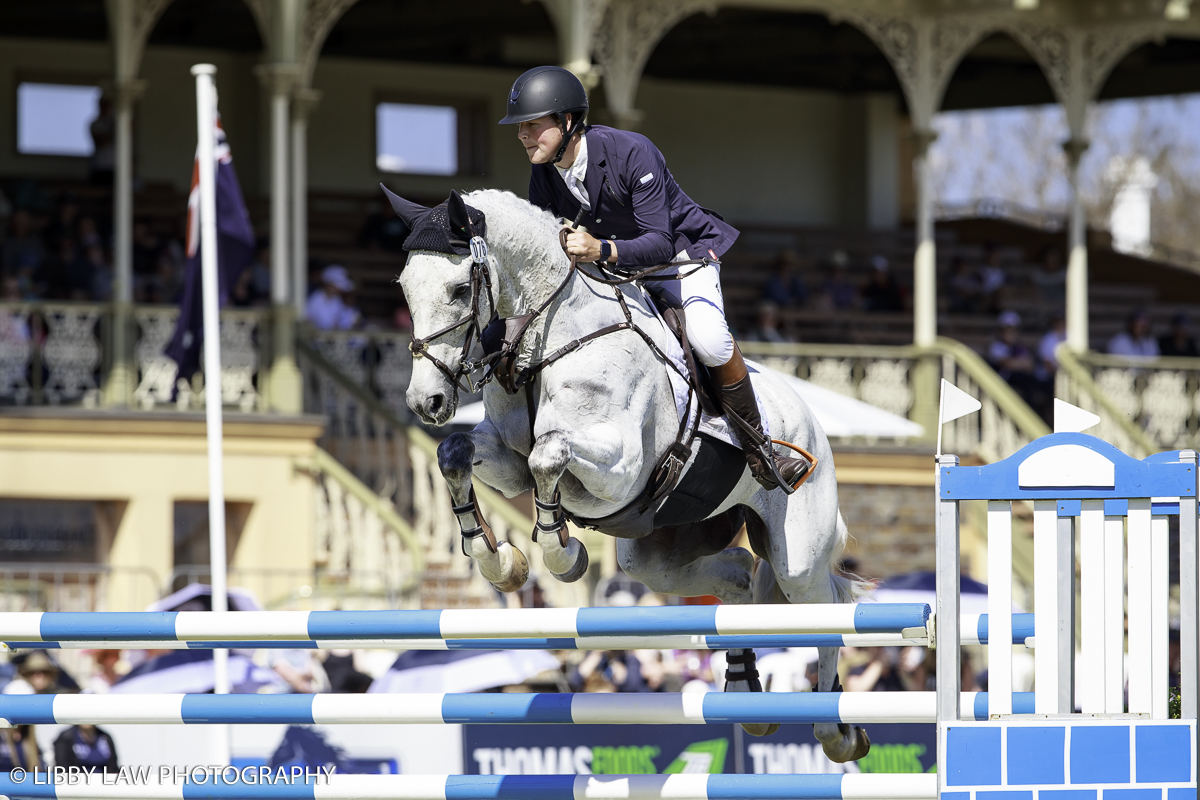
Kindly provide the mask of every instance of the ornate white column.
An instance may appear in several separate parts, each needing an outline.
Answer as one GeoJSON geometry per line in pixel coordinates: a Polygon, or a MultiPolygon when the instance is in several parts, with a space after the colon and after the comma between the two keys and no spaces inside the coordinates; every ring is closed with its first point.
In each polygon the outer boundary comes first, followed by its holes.
{"type": "Polygon", "coordinates": [[[114,114],[114,149],[113,220],[114,274],[110,370],[104,382],[104,405],[123,406],[130,402],[136,381],[136,367],[133,360],[132,282],[133,174],[133,111],[146,83],[137,77],[145,43],[154,25],[170,0],[107,0],[106,7],[113,50],[113,78],[111,90],[114,114]]]}
{"type": "Polygon", "coordinates": [[[716,12],[716,0],[609,0],[607,11],[596,32],[595,50],[597,60],[602,67],[605,93],[609,110],[618,128],[634,128],[643,116],[634,106],[638,84],[647,60],[662,37],[681,20],[700,11],[716,12]]]}
{"type": "Polygon", "coordinates": [[[270,147],[271,217],[270,234],[271,256],[271,300],[273,311],[273,359],[269,379],[269,401],[273,410],[284,413],[301,413],[301,383],[294,353],[294,328],[295,316],[291,288],[292,263],[288,255],[291,242],[289,188],[290,95],[299,70],[294,63],[272,63],[259,66],[256,71],[269,93],[271,129],[270,147]]]}
{"type": "Polygon", "coordinates": [[[1164,32],[1164,23],[1159,21],[1091,27],[1054,27],[1030,23],[1006,26],[1006,30],[1031,53],[1041,68],[1066,113],[1069,137],[1064,144],[1071,192],[1068,220],[1068,254],[1066,284],[1066,306],[1067,344],[1074,352],[1086,352],[1089,346],[1087,221],[1079,186],[1079,164],[1088,146],[1086,127],[1089,108],[1114,66],[1135,47],[1164,32]]]}
{"type": "Polygon", "coordinates": [[[600,74],[593,64],[592,57],[597,30],[602,21],[610,0],[541,0],[557,30],[561,65],[575,74],[590,92],[599,82],[600,74]]]}
{"type": "Polygon", "coordinates": [[[913,304],[914,322],[914,344],[921,346],[933,346],[937,336],[936,247],[934,233],[934,213],[928,162],[928,151],[938,135],[932,129],[913,131],[914,149],[913,172],[916,206],[913,304]]]}
{"type": "Polygon", "coordinates": [[[292,294],[296,320],[303,319],[308,290],[307,281],[308,277],[307,182],[307,119],[320,100],[320,93],[314,90],[297,88],[293,96],[291,112],[292,210],[292,294]]]}

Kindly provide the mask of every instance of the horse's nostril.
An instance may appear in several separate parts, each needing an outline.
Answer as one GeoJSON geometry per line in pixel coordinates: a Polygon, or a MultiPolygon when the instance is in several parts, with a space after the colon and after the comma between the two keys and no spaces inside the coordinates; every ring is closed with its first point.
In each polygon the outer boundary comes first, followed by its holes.
{"type": "Polygon", "coordinates": [[[427,413],[431,416],[435,415],[444,407],[445,401],[445,396],[442,394],[437,394],[430,397],[426,404],[427,413]]]}

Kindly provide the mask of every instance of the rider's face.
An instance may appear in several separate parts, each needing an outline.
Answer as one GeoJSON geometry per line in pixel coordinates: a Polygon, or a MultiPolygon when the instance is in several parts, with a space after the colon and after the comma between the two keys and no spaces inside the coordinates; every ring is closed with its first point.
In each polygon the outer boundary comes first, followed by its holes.
{"type": "Polygon", "coordinates": [[[551,163],[562,142],[562,133],[553,116],[545,116],[526,122],[520,123],[518,127],[518,137],[521,144],[525,149],[531,163],[536,164],[551,163]]]}

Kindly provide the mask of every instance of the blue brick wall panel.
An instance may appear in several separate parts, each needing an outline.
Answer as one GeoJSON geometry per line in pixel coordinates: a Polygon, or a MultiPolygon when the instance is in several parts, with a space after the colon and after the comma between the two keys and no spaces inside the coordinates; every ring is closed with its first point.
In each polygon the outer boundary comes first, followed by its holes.
{"type": "Polygon", "coordinates": [[[982,728],[950,727],[946,733],[947,784],[951,786],[997,786],[1001,784],[1001,728],[982,728]]]}
{"type": "Polygon", "coordinates": [[[1197,788],[1169,788],[1167,791],[1167,800],[1197,800],[1197,788]]]}
{"type": "Polygon", "coordinates": [[[1095,783],[1129,784],[1131,778],[1130,761],[1130,737],[1129,726],[1096,726],[1076,725],[1071,728],[1070,779],[1072,784],[1095,783]]]}
{"type": "Polygon", "coordinates": [[[1065,751],[1066,727],[1011,727],[1006,729],[1007,741],[1007,782],[1009,786],[1059,784],[1065,784],[1065,751]]]}
{"type": "Polygon", "coordinates": [[[1045,790],[1043,789],[1038,791],[1039,800],[1097,800],[1098,791],[1094,790],[1071,789],[1059,790],[1045,790]]]}
{"type": "Polygon", "coordinates": [[[1102,793],[1102,800],[1163,800],[1163,789],[1159,788],[1129,788],[1127,789],[1104,789],[1102,793]]]}
{"type": "Polygon", "coordinates": [[[1165,782],[1188,782],[1191,777],[1191,745],[1189,728],[1179,726],[1165,726],[1141,725],[1135,730],[1136,774],[1136,783],[1165,782]]]}

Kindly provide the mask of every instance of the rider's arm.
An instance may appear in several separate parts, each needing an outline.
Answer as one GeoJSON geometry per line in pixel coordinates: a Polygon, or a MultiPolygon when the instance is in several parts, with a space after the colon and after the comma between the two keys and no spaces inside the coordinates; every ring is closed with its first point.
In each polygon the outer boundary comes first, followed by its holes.
{"type": "Polygon", "coordinates": [[[639,145],[631,151],[622,171],[622,180],[631,187],[632,209],[640,234],[633,239],[616,240],[614,249],[619,252],[617,266],[648,267],[669,262],[675,255],[669,200],[667,192],[667,174],[664,160],[649,148],[639,145]]]}

